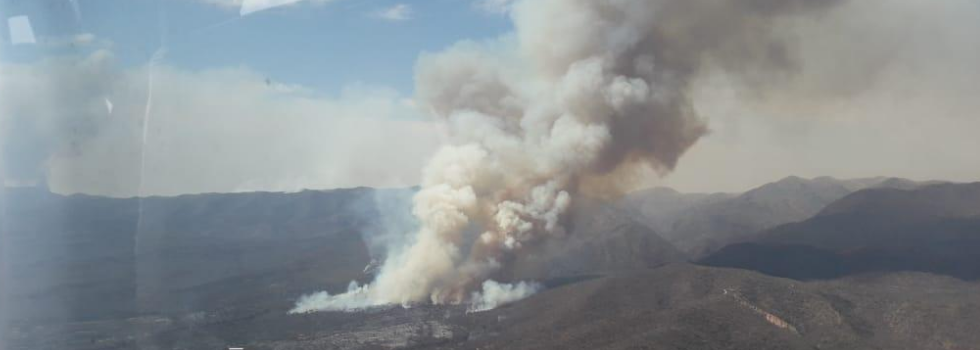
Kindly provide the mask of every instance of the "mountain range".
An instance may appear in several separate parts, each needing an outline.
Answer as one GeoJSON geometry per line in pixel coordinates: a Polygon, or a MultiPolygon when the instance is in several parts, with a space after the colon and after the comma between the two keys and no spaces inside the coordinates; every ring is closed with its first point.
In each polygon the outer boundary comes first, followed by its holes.
{"type": "Polygon", "coordinates": [[[827,205],[856,191],[867,188],[886,188],[907,189],[922,185],[910,180],[884,177],[844,180],[827,177],[808,179],[793,176],[738,194],[682,194],[670,189],[658,189],[635,192],[627,196],[623,201],[627,211],[632,212],[640,221],[652,228],[677,247],[695,257],[701,257],[729,244],[745,241],[760,231],[780,225],[806,219],[816,214],[827,205]]]}
{"type": "Polygon", "coordinates": [[[785,224],[758,234],[752,241],[726,247],[702,260],[706,265],[746,268],[777,276],[799,279],[831,278],[866,272],[895,271],[924,271],[971,280],[980,279],[980,183],[966,184],[941,184],[925,186],[910,190],[879,188],[859,191],[829,205],[812,218],[796,223],[785,224]]]}
{"type": "Polygon", "coordinates": [[[971,326],[980,323],[980,191],[980,183],[958,184],[879,178],[851,180],[791,177],[738,194],[687,194],[664,188],[637,191],[613,202],[577,196],[563,224],[567,237],[542,242],[515,258],[495,278],[502,281],[537,280],[548,288],[527,299],[486,312],[468,313],[465,306],[392,307],[355,313],[286,314],[298,296],[316,291],[341,292],[351,280],[368,282],[387,245],[399,242],[412,229],[411,198],[416,189],[346,189],[289,193],[198,194],[173,197],[121,198],[54,194],[40,188],[7,188],[4,194],[2,301],[2,344],[11,349],[208,349],[241,346],[252,349],[498,348],[620,349],[642,347],[664,349],[970,349],[980,342],[971,326]]]}

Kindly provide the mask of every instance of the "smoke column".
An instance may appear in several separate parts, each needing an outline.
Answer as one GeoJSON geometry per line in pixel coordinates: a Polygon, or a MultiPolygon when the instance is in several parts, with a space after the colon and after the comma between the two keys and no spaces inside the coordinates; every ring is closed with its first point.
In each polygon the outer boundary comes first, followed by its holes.
{"type": "Polygon", "coordinates": [[[478,310],[497,305],[496,300],[475,300],[502,295],[505,302],[515,300],[538,289],[527,284],[503,285],[489,280],[515,255],[531,248],[536,241],[563,236],[562,219],[575,193],[608,191],[629,184],[628,175],[643,167],[662,173],[672,170],[681,155],[708,131],[690,102],[689,91],[695,79],[709,67],[719,69],[751,85],[762,85],[795,68],[792,47],[772,29],[778,20],[819,12],[833,1],[750,0],[738,1],[532,0],[515,2],[511,12],[516,32],[489,43],[461,42],[440,53],[421,55],[416,67],[417,103],[447,123],[452,141],[435,154],[423,171],[423,186],[414,198],[414,213],[421,225],[409,244],[390,253],[377,278],[367,286],[352,285],[348,293],[332,296],[322,293],[302,298],[294,312],[349,309],[374,305],[428,302],[439,304],[469,303],[478,310]]]}

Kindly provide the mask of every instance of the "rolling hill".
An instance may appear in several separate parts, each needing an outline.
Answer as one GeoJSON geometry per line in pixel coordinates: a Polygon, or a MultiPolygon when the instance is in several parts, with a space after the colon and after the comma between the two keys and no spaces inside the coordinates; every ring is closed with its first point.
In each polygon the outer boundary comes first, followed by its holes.
{"type": "Polygon", "coordinates": [[[882,271],[922,271],[948,275],[965,279],[980,279],[980,209],[980,183],[966,184],[937,184],[909,190],[878,188],[859,191],[829,205],[813,218],[797,223],[783,225],[762,233],[750,242],[728,246],[702,260],[707,265],[747,268],[774,275],[801,279],[830,278],[865,272],[882,271]]]}
{"type": "Polygon", "coordinates": [[[943,277],[911,273],[865,278],[855,278],[824,282],[800,282],[767,276],[743,270],[698,267],[685,264],[675,264],[652,270],[600,278],[548,290],[515,304],[487,312],[467,316],[459,322],[470,330],[467,342],[449,344],[445,348],[514,349],[627,349],[638,348],[661,349],[971,349],[980,339],[973,327],[980,318],[980,286],[943,277]]]}
{"type": "Polygon", "coordinates": [[[775,182],[766,184],[741,194],[676,194],[670,190],[659,190],[643,191],[632,194],[624,200],[624,205],[637,216],[639,221],[651,227],[678,248],[696,258],[705,256],[724,246],[749,240],[758,232],[784,224],[805,220],[817,214],[827,205],[856,191],[867,188],[913,188],[921,184],[905,179],[880,177],[872,178],[842,180],[826,177],[808,179],[792,176],[775,182]]]}
{"type": "MultiPolygon", "coordinates": [[[[850,181],[790,178],[740,195],[687,195],[661,189],[637,193],[616,204],[576,197],[566,222],[567,236],[536,247],[498,275],[501,280],[538,280],[549,288],[523,301],[485,312],[468,313],[465,306],[419,305],[411,308],[385,307],[354,313],[287,314],[298,296],[314,291],[341,292],[349,281],[370,279],[364,268],[391,239],[392,227],[411,225],[408,209],[413,190],[353,189],[291,193],[204,194],[139,200],[50,194],[46,190],[25,188],[7,191],[4,239],[4,345],[12,349],[207,349],[243,346],[248,349],[549,349],[969,349],[980,341],[973,326],[980,322],[980,286],[974,280],[979,274],[980,184],[942,184],[923,186],[899,180],[850,181]],[[776,225],[769,215],[801,216],[814,211],[800,222],[777,225],[712,254],[699,266],[683,263],[690,256],[640,219],[682,219],[700,212],[706,222],[776,225]],[[746,205],[745,211],[725,212],[725,205],[746,205]]],[[[724,229],[738,234],[722,237],[743,239],[741,229],[724,229]]]]}

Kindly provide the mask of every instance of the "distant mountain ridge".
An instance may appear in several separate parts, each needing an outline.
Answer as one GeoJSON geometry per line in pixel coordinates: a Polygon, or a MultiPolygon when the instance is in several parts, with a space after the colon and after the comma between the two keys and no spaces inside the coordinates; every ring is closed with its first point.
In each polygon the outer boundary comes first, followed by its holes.
{"type": "Polygon", "coordinates": [[[980,279],[980,220],[980,183],[928,185],[909,190],[876,188],[859,191],[829,205],[817,215],[805,221],[783,225],[764,232],[749,242],[729,246],[705,258],[702,262],[709,265],[751,269],[774,275],[799,279],[832,278],[863,272],[908,270],[945,274],[966,279],[980,279]]]}
{"type": "Polygon", "coordinates": [[[680,213],[693,207],[703,206],[733,198],[738,194],[728,193],[683,193],[667,187],[659,187],[655,188],[640,190],[629,193],[620,201],[619,206],[623,211],[632,215],[635,220],[662,234],[669,233],[680,213]]]}
{"type": "Polygon", "coordinates": [[[430,305],[355,313],[286,314],[298,296],[315,291],[340,292],[350,280],[368,281],[364,266],[377,266],[377,252],[391,226],[406,227],[414,189],[380,190],[365,188],[289,193],[243,193],[119,199],[79,195],[62,197],[42,189],[18,189],[5,192],[4,268],[3,316],[11,318],[6,334],[17,349],[76,349],[135,348],[226,348],[232,346],[281,349],[410,347],[441,349],[468,348],[631,348],[651,344],[669,348],[813,349],[818,348],[963,349],[980,342],[972,326],[980,319],[977,284],[934,274],[942,274],[969,280],[980,275],[980,184],[926,184],[886,178],[852,180],[787,178],[741,194],[686,194],[663,188],[637,192],[612,203],[576,196],[563,223],[565,237],[540,241],[531,254],[521,254],[494,278],[499,281],[536,280],[549,288],[526,300],[483,313],[466,313],[465,307],[430,305]],[[691,256],[667,238],[709,251],[716,245],[725,245],[699,263],[739,269],[686,265],[691,256]],[[674,228],[704,228],[687,237],[674,228]]]}
{"type": "Polygon", "coordinates": [[[819,212],[820,217],[845,213],[858,214],[892,215],[899,219],[915,217],[967,217],[980,215],[980,182],[977,183],[955,184],[950,183],[929,185],[916,188],[883,188],[879,187],[857,192],[847,196],[829,205],[819,212]]]}
{"type": "Polygon", "coordinates": [[[366,188],[292,193],[248,193],[191,195],[171,197],[129,198],[110,198],[82,195],[61,196],[36,187],[6,190],[8,222],[4,225],[5,265],[10,273],[3,282],[7,290],[7,314],[47,320],[81,320],[135,315],[140,313],[171,312],[221,305],[250,293],[300,294],[316,289],[342,290],[350,280],[363,277],[359,272],[371,260],[362,235],[373,227],[364,218],[380,215],[365,204],[376,191],[366,188]],[[230,292],[242,289],[248,293],[230,292]]]}
{"type": "Polygon", "coordinates": [[[687,261],[689,256],[679,250],[653,230],[637,221],[614,204],[594,200],[580,196],[575,198],[567,216],[565,226],[569,231],[566,237],[553,239],[542,242],[543,246],[537,247],[520,256],[514,264],[512,280],[530,279],[539,280],[580,275],[588,275],[648,269],[670,263],[687,261]]]}
{"type": "Polygon", "coordinates": [[[829,177],[809,179],[791,176],[775,182],[766,184],[741,194],[683,195],[667,189],[637,192],[629,195],[623,202],[642,222],[653,228],[674,245],[695,257],[703,256],[729,244],[745,241],[760,231],[783,224],[804,220],[817,214],[827,205],[856,191],[867,188],[914,188],[920,184],[910,180],[884,177],[840,180],[829,177]]]}
{"type": "MultiPolygon", "coordinates": [[[[186,195],[173,197],[113,198],[84,195],[58,195],[41,188],[19,188],[6,191],[9,218],[4,234],[9,280],[0,281],[8,287],[9,315],[47,322],[91,320],[160,313],[178,313],[229,305],[252,298],[289,298],[324,289],[333,293],[344,290],[351,280],[366,282],[371,276],[364,269],[385,250],[372,244],[383,245],[388,225],[408,228],[404,222],[385,222],[393,215],[400,220],[411,220],[411,198],[416,189],[377,189],[363,188],[277,193],[266,192],[186,195]]],[[[643,269],[686,260],[687,256],[644,225],[639,224],[610,204],[581,198],[573,201],[573,215],[568,218],[569,236],[553,242],[520,261],[502,277],[540,280],[577,275],[643,269]]]]}
{"type": "MultiPolygon", "coordinates": [[[[225,282],[255,275],[251,283],[268,285],[261,293],[300,294],[319,289],[342,290],[350,280],[370,278],[362,272],[381,248],[365,236],[388,230],[377,205],[385,205],[384,211],[410,218],[410,201],[415,189],[380,190],[360,188],[290,193],[243,193],[183,195],[174,197],[112,198],[84,195],[64,196],[50,193],[44,188],[12,188],[5,191],[8,220],[3,259],[10,262],[5,282],[30,276],[44,276],[6,290],[12,311],[20,310],[17,301],[31,294],[47,307],[30,311],[53,319],[80,319],[193,308],[222,302],[221,294],[246,285],[225,282]],[[296,274],[286,283],[275,273],[285,268],[296,274]]],[[[568,220],[569,236],[521,260],[508,274],[513,278],[546,278],[648,268],[691,259],[691,251],[706,251],[715,246],[743,240],[748,232],[811,215],[824,202],[858,188],[873,186],[915,187],[912,181],[883,178],[851,180],[789,178],[740,194],[686,194],[663,188],[636,192],[613,204],[577,198],[568,220]]]]}

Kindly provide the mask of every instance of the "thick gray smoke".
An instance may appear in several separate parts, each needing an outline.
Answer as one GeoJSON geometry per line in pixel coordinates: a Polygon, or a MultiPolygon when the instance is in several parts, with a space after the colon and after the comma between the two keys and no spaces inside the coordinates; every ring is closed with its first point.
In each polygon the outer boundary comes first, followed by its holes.
{"type": "Polygon", "coordinates": [[[640,167],[667,173],[675,166],[683,153],[708,131],[692,105],[689,92],[695,79],[709,67],[723,70],[750,86],[769,86],[794,69],[793,49],[773,28],[777,22],[790,17],[820,13],[831,1],[747,0],[743,1],[529,0],[515,3],[511,14],[516,28],[515,34],[490,43],[462,42],[440,53],[422,55],[416,67],[417,102],[448,123],[452,135],[451,144],[439,150],[424,169],[422,188],[414,198],[414,214],[421,224],[411,243],[390,253],[375,281],[366,286],[353,286],[348,294],[307,296],[295,311],[350,309],[382,304],[443,303],[471,303],[471,309],[483,309],[520,298],[537,290],[526,284],[504,285],[489,281],[514,255],[532,247],[536,241],[564,236],[561,221],[575,193],[605,191],[629,184],[627,176],[640,167]]]}

